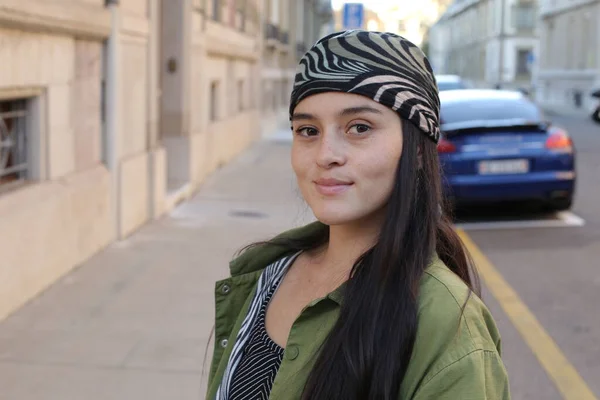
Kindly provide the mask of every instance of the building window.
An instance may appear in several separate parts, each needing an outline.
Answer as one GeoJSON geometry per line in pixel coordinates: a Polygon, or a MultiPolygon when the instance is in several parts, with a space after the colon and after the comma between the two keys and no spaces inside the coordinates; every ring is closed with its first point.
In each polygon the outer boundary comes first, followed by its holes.
{"type": "Polygon", "coordinates": [[[273,90],[271,94],[271,99],[272,109],[276,111],[279,107],[279,103],[281,103],[277,100],[280,98],[280,86],[281,86],[279,81],[274,81],[273,84],[273,90]]]}
{"type": "Polygon", "coordinates": [[[221,19],[221,0],[212,0],[212,19],[216,21],[220,21],[221,19]]]}
{"type": "Polygon", "coordinates": [[[193,10],[201,16],[202,25],[201,23],[201,29],[203,32],[206,28],[206,21],[208,13],[207,11],[208,5],[208,0],[201,0],[193,4],[193,10]]]}
{"type": "MultiPolygon", "coordinates": [[[[563,41],[563,46],[566,46],[566,50],[564,53],[564,59],[563,64],[566,69],[574,69],[576,65],[576,47],[575,43],[571,43],[568,39],[563,41]]],[[[568,27],[570,27],[572,32],[574,31],[573,27],[577,26],[577,21],[574,15],[570,15],[568,22],[568,27]]]]}
{"type": "Polygon", "coordinates": [[[581,58],[580,63],[581,69],[591,69],[594,67],[593,58],[595,53],[593,44],[595,42],[594,37],[596,28],[595,24],[590,23],[590,14],[584,14],[582,18],[581,28],[582,30],[582,44],[581,42],[582,50],[579,54],[581,58]]]}
{"type": "Polygon", "coordinates": [[[271,107],[271,81],[268,79],[264,79],[261,86],[262,88],[262,102],[261,104],[263,111],[268,111],[271,107]]]}
{"type": "Polygon", "coordinates": [[[485,75],[487,62],[486,53],[486,49],[484,48],[480,48],[479,53],[479,64],[480,68],[479,69],[479,76],[480,81],[484,81],[486,79],[485,75]]]}
{"type": "Polygon", "coordinates": [[[281,105],[283,106],[287,106],[289,101],[289,96],[290,92],[289,85],[289,81],[286,79],[284,79],[281,86],[281,105]]]}
{"type": "Polygon", "coordinates": [[[399,20],[398,23],[398,32],[402,34],[403,33],[406,31],[406,24],[404,20],[399,20]]]}
{"type": "Polygon", "coordinates": [[[244,32],[246,29],[246,16],[247,0],[237,0],[237,10],[238,20],[237,27],[238,25],[240,31],[244,32]]]}
{"type": "Polygon", "coordinates": [[[533,3],[518,3],[513,6],[512,13],[513,27],[518,31],[533,31],[536,25],[537,15],[537,11],[533,3]]]}
{"type": "Polygon", "coordinates": [[[210,121],[217,121],[219,118],[219,84],[216,80],[211,83],[210,94],[210,121]]]}
{"type": "Polygon", "coordinates": [[[245,97],[244,82],[243,80],[239,80],[237,84],[237,88],[238,106],[238,112],[242,112],[245,108],[245,97]]]}
{"type": "Polygon", "coordinates": [[[29,177],[28,154],[28,142],[26,126],[27,108],[26,100],[21,99],[19,100],[0,101],[0,187],[8,184],[25,180],[29,177]]]}
{"type": "MultiPolygon", "coordinates": [[[[255,79],[249,79],[248,82],[248,98],[247,96],[248,102],[248,108],[253,109],[256,107],[257,103],[256,94],[257,90],[256,92],[257,83],[260,83],[255,79]]],[[[253,65],[250,70],[251,76],[250,74],[251,77],[255,76],[252,72],[255,68],[253,65]]]]}
{"type": "Polygon", "coordinates": [[[556,37],[554,29],[554,22],[550,19],[546,24],[546,34],[543,36],[544,46],[543,48],[544,52],[543,62],[544,62],[543,68],[554,68],[554,60],[553,51],[555,44],[556,37]]]}
{"type": "Polygon", "coordinates": [[[519,76],[525,76],[530,74],[529,61],[532,50],[530,49],[520,49],[517,51],[516,70],[516,74],[519,76]]]}

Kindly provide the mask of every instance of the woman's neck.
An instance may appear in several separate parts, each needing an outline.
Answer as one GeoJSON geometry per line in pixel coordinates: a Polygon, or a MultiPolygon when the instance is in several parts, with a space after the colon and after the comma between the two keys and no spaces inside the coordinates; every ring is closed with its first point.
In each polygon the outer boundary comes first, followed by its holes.
{"type": "Polygon", "coordinates": [[[357,222],[352,224],[334,225],[330,225],[329,241],[316,255],[315,259],[317,267],[326,275],[336,276],[343,280],[348,279],[351,271],[358,258],[376,244],[378,238],[381,225],[371,220],[367,223],[363,222],[357,222]]]}

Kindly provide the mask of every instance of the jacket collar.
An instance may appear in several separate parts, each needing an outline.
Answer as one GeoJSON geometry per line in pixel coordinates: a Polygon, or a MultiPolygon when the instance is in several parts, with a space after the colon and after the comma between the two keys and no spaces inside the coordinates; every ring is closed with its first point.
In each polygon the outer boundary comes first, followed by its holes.
{"type": "MultiPolygon", "coordinates": [[[[242,253],[241,255],[230,262],[230,272],[232,277],[236,277],[242,275],[256,272],[261,270],[272,263],[287,255],[291,254],[294,250],[280,246],[265,243],[250,248],[242,253]]],[[[301,227],[287,231],[277,236],[275,239],[299,239],[311,236],[323,228],[324,224],[318,221],[301,227]]],[[[343,290],[346,284],[342,284],[340,287],[327,296],[340,305],[343,299],[343,290]]],[[[428,266],[430,268],[436,265],[443,265],[436,251],[434,252],[428,266]]]]}

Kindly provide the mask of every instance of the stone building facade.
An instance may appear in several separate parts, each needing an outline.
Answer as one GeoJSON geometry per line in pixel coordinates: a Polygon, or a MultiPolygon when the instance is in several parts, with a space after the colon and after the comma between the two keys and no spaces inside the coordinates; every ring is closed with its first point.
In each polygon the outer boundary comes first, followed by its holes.
{"type": "Polygon", "coordinates": [[[231,160],[265,132],[276,130],[286,108],[284,92],[291,84],[292,68],[302,47],[315,39],[316,30],[307,24],[331,14],[326,5],[310,0],[295,2],[283,0],[0,0],[0,276],[0,319],[110,243],[125,238],[148,221],[159,217],[192,194],[212,171],[231,160]],[[281,83],[279,103],[267,113],[264,104],[275,96],[265,83],[265,76],[281,83]],[[302,3],[302,25],[290,22],[297,13],[290,5],[302,3]],[[272,47],[278,48],[278,62],[268,60],[266,56],[272,47]],[[274,26],[282,34],[271,35],[274,26]]]}

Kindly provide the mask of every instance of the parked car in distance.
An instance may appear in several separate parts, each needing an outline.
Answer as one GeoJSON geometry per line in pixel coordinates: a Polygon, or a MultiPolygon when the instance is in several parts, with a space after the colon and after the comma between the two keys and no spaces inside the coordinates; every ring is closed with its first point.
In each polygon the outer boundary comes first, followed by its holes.
{"type": "Polygon", "coordinates": [[[436,75],[436,80],[438,87],[439,92],[443,91],[454,90],[467,89],[468,85],[460,76],[456,75],[436,75]]]}
{"type": "Polygon", "coordinates": [[[546,121],[541,111],[529,98],[516,91],[478,89],[445,91],[440,93],[441,107],[441,124],[442,136],[437,147],[444,174],[444,191],[457,205],[472,203],[500,202],[518,200],[539,200],[551,210],[565,210],[571,207],[575,190],[575,149],[569,134],[564,130],[546,121]]]}

